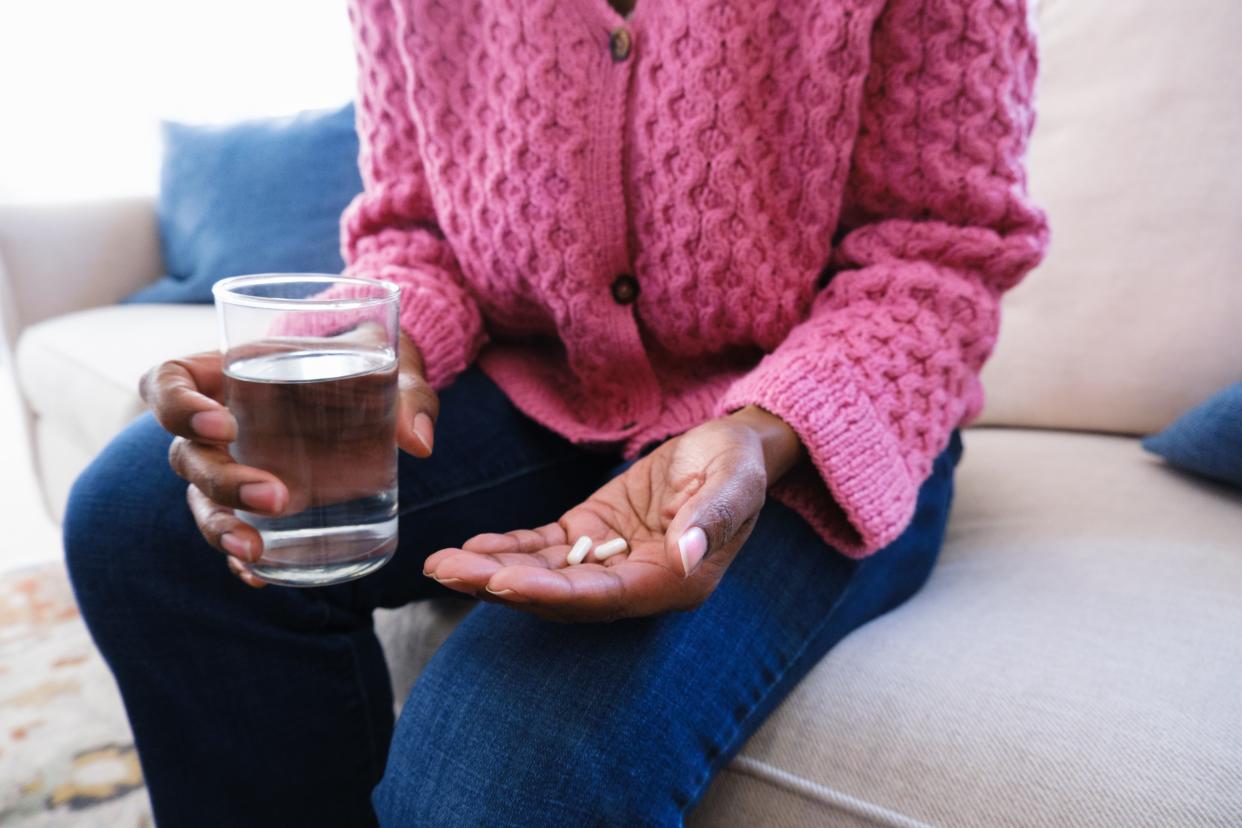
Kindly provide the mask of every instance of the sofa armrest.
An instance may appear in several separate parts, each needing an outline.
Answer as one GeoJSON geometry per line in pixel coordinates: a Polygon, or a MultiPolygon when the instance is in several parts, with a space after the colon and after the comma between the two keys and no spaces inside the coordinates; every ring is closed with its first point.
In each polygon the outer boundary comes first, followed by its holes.
{"type": "Polygon", "coordinates": [[[0,205],[0,326],[9,349],[13,347],[21,330],[39,321],[76,310],[111,304],[161,276],[163,268],[153,199],[140,197],[69,204],[37,205],[0,205]]]}

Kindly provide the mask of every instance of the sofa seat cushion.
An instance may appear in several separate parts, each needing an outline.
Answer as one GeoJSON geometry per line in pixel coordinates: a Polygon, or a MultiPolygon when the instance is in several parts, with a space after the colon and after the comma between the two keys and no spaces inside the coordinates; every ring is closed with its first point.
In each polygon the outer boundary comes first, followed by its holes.
{"type": "MultiPolygon", "coordinates": [[[[849,636],[807,677],[718,778],[689,823],[702,826],[1059,825],[1094,826],[1242,824],[1242,637],[1242,494],[1181,474],[1143,452],[1135,438],[1017,429],[969,429],[945,551],[927,587],[906,605],[849,636]]],[[[459,604],[431,604],[382,613],[378,626],[392,665],[398,700],[404,698],[418,670],[463,614],[459,604]]]]}
{"type": "Polygon", "coordinates": [[[15,363],[21,388],[36,418],[53,425],[58,433],[73,441],[81,451],[92,456],[144,408],[138,394],[138,381],[145,371],[162,360],[218,347],[218,333],[213,306],[135,305],[105,307],[64,315],[27,328],[17,344],[15,363]]]}

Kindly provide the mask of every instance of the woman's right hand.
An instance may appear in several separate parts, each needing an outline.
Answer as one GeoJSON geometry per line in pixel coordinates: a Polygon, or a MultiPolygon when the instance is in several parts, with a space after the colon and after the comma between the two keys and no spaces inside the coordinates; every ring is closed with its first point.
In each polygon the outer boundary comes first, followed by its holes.
{"type": "MultiPolygon", "coordinates": [[[[223,403],[224,383],[221,354],[207,352],[165,362],[145,373],[140,383],[140,393],[162,427],[174,435],[168,456],[172,469],[188,482],[187,501],[200,531],[209,544],[226,553],[230,569],[249,586],[260,587],[265,584],[248,569],[263,554],[260,533],[235,515],[237,509],[277,517],[288,508],[292,497],[284,482],[269,472],[235,462],[227,448],[237,435],[237,422],[223,403]]],[[[426,380],[421,356],[416,347],[402,334],[399,351],[397,441],[400,448],[417,457],[430,456],[434,440],[434,423],[439,411],[438,398],[426,380]]]]}

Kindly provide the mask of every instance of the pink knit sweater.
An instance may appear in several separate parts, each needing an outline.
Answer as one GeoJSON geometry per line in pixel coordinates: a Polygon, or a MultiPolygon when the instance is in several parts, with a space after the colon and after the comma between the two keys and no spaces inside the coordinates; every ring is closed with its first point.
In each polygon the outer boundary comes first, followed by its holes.
{"type": "Polygon", "coordinates": [[[771,489],[846,555],[863,556],[893,541],[909,523],[919,488],[953,428],[975,417],[983,404],[978,374],[997,337],[1000,297],[1039,261],[1047,240],[1045,219],[1028,198],[1022,161],[1031,127],[1036,55],[1023,0],[642,0],[626,19],[600,0],[351,0],[361,74],[358,119],[364,189],[342,219],[349,273],[402,285],[402,327],[423,350],[432,384],[443,387],[475,360],[523,412],[575,442],[621,448],[625,454],[751,403],[784,418],[799,435],[811,459],[771,489]]]}

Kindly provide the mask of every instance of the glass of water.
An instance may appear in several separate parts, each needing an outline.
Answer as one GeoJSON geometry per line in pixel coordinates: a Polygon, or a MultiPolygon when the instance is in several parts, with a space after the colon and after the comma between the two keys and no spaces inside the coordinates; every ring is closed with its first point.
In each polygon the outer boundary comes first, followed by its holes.
{"type": "Polygon", "coordinates": [[[224,369],[224,401],[238,422],[237,438],[229,450],[236,461],[271,472],[283,481],[290,492],[290,505],[279,518],[238,511],[239,517],[260,531],[264,555],[251,566],[254,573],[269,583],[291,586],[320,586],[356,579],[379,569],[391,558],[397,542],[397,460],[396,427],[399,288],[391,283],[320,274],[261,274],[223,279],[213,289],[219,320],[224,369]]]}

